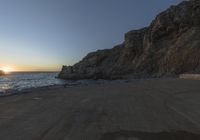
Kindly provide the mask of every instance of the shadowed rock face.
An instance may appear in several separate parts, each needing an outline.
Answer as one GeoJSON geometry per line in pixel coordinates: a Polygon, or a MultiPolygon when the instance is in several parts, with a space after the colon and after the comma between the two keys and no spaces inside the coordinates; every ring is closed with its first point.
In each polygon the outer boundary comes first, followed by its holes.
{"type": "Polygon", "coordinates": [[[122,44],[118,45],[111,49],[101,50],[94,52],[90,53],[82,60],[73,66],[63,66],[62,70],[59,75],[60,78],[67,79],[86,79],[91,78],[96,79],[100,78],[105,79],[110,79],[130,77],[130,75],[139,77],[144,76],[155,76],[176,75],[182,73],[200,73],[200,0],[191,0],[189,1],[185,1],[176,6],[172,6],[168,9],[157,16],[152,22],[149,27],[144,28],[137,30],[130,31],[125,34],[125,40],[122,44]]]}
{"type": "Polygon", "coordinates": [[[0,76],[1,76],[5,75],[4,71],[0,70],[0,76]]]}

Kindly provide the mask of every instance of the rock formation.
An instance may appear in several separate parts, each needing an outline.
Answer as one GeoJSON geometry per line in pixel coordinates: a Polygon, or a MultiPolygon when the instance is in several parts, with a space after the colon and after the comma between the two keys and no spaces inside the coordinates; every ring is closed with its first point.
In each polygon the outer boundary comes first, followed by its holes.
{"type": "Polygon", "coordinates": [[[73,66],[63,66],[62,70],[59,75],[59,78],[68,79],[109,79],[133,77],[156,76],[176,75],[182,73],[200,73],[200,0],[191,0],[189,1],[184,1],[176,6],[172,6],[168,9],[157,16],[152,22],[149,27],[144,28],[137,30],[130,31],[125,34],[125,40],[122,44],[118,45],[111,49],[101,50],[94,52],[90,53],[79,62],[73,66]]]}
{"type": "Polygon", "coordinates": [[[0,71],[0,76],[6,75],[5,74],[5,72],[1,70],[0,71]]]}

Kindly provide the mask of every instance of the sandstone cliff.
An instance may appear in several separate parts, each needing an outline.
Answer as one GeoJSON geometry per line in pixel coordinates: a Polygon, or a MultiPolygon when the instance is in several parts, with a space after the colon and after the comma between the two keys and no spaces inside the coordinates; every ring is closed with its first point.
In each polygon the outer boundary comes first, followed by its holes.
{"type": "Polygon", "coordinates": [[[176,6],[172,6],[168,9],[157,16],[152,22],[149,27],[131,31],[125,34],[125,40],[122,44],[118,45],[111,49],[101,50],[94,52],[90,53],[84,58],[79,62],[73,66],[63,66],[62,70],[59,75],[59,78],[68,79],[100,79],[98,78],[106,79],[121,78],[133,76],[135,77],[148,76],[155,76],[176,75],[182,73],[200,73],[200,0],[191,0],[189,1],[185,1],[176,6]]]}

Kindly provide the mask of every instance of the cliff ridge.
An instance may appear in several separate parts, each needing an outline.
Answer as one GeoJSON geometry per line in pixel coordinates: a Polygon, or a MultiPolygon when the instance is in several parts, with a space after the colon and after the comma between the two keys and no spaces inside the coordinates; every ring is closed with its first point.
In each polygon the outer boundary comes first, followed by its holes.
{"type": "Polygon", "coordinates": [[[125,39],[123,43],[118,45],[111,49],[101,50],[94,52],[90,53],[79,62],[72,66],[64,66],[59,74],[59,78],[66,79],[114,79],[131,77],[160,76],[173,75],[177,75],[183,73],[200,73],[200,0],[191,0],[189,1],[184,1],[176,6],[172,6],[163,12],[158,15],[152,22],[149,27],[147,27],[137,30],[132,30],[125,34],[125,39]]]}

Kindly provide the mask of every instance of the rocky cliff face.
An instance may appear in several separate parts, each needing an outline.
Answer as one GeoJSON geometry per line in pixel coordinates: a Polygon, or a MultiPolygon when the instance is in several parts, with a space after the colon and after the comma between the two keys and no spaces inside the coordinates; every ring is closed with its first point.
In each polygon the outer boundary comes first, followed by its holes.
{"type": "Polygon", "coordinates": [[[5,75],[4,71],[0,70],[0,76],[1,76],[5,75]]]}
{"type": "Polygon", "coordinates": [[[90,53],[82,60],[73,66],[63,66],[62,70],[59,75],[60,78],[67,79],[100,79],[98,78],[107,79],[111,79],[128,77],[132,76],[136,77],[147,76],[153,76],[176,75],[182,73],[200,73],[200,0],[192,0],[188,1],[185,1],[176,6],[172,6],[168,9],[157,16],[152,22],[149,27],[143,28],[139,30],[134,30],[129,32],[125,34],[125,40],[122,44],[118,45],[111,49],[101,50],[94,52],[90,53]]]}

